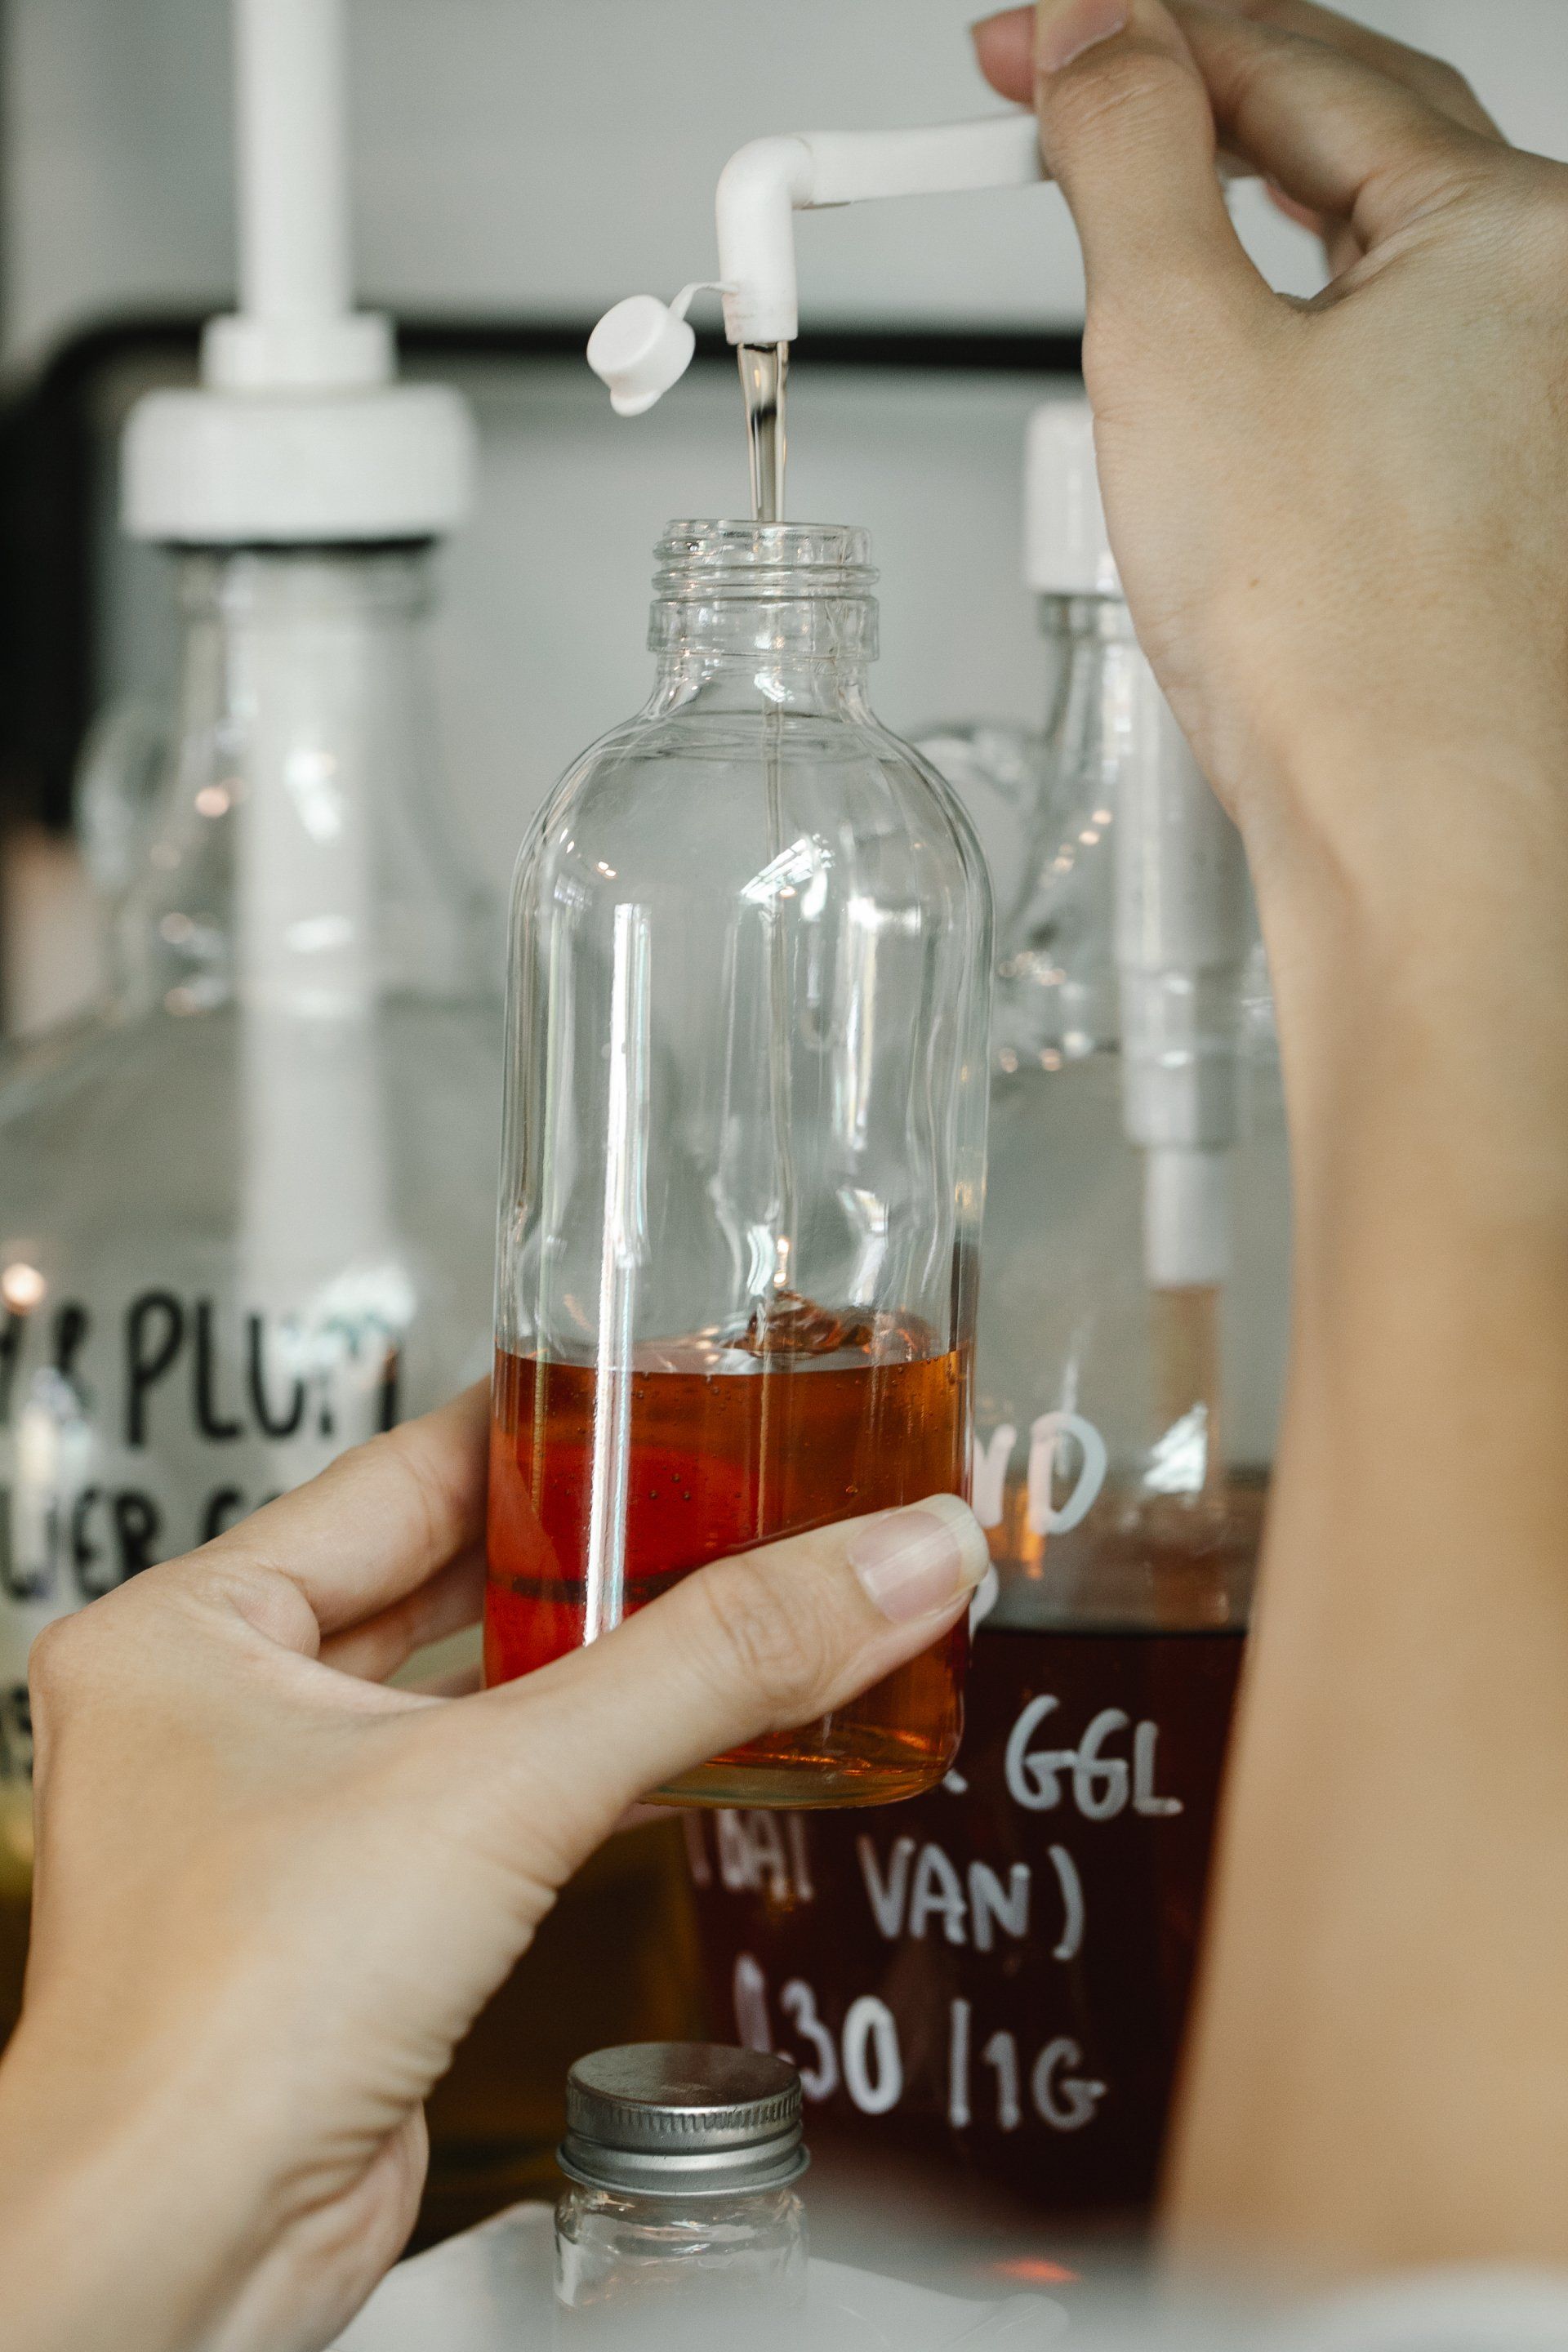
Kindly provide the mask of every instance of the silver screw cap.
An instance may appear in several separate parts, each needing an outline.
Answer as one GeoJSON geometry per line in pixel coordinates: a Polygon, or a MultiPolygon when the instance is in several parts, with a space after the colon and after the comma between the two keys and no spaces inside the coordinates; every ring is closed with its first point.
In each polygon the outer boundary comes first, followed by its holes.
{"type": "Polygon", "coordinates": [[[783,2059],[744,2048],[699,2043],[649,2042],[618,2046],[589,2054],[574,2063],[567,2081],[567,2131],[557,2158],[567,2177],[592,2187],[658,2196],[737,2194],[784,2186],[803,2174],[809,2159],[802,2142],[802,2089],[796,2067],[783,2059]]]}

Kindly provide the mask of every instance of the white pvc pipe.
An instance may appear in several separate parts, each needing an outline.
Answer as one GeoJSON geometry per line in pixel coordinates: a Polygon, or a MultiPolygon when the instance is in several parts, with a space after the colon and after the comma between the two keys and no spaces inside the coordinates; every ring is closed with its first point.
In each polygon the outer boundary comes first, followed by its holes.
{"type": "Polygon", "coordinates": [[[1227,1278],[1230,1253],[1230,1158],[1240,1133],[1241,1044],[1239,1026],[1242,974],[1249,941],[1247,875],[1239,833],[1204,778],[1147,664],[1140,657],[1123,681],[1130,706],[1114,713],[1137,753],[1121,765],[1115,837],[1115,947],[1121,1014],[1123,1118],[1126,1134],[1146,1152],[1145,1270],[1153,1287],[1211,1287],[1227,1278]]]}
{"type": "Polygon", "coordinates": [[[277,322],[337,320],[352,303],[344,145],[345,94],[344,37],[341,0],[235,0],[234,22],[241,310],[277,322]]]}
{"type": "Polygon", "coordinates": [[[1020,112],[969,121],[879,131],[795,134],[754,141],[731,156],[720,180],[715,205],[727,338],[732,343],[772,344],[794,340],[799,330],[793,212],[868,200],[1029,184],[1044,177],[1035,116],[1020,112]]]}

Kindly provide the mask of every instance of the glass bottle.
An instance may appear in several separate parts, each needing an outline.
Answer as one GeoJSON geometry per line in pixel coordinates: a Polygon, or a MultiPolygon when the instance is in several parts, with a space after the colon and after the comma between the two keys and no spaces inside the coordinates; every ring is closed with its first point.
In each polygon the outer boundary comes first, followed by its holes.
{"type": "Polygon", "coordinates": [[[570,2183],[557,2204],[555,2286],[558,2343],[683,2351],[694,2344],[728,2343],[742,2330],[749,2345],[795,2345],[807,2291],[807,2239],[805,2209],[795,2185],[806,2168],[799,2076],[792,2064],[750,2050],[697,2043],[645,2043],[599,2051],[574,2064],[567,2083],[567,2130],[558,2160],[570,2183]]]}
{"type": "MultiPolygon", "coordinates": [[[[779,1823],[745,1811],[687,1824],[710,1992],[747,2041],[795,2053],[826,2150],[842,2135],[864,2165],[909,2163],[985,2179],[1047,2210],[1136,2210],[1151,2195],[1186,2001],[1281,1393],[1288,1302],[1289,1202],[1278,1054],[1238,841],[1198,774],[1136,641],[1103,532],[1087,411],[1055,404],[1031,436],[1032,571],[1057,692],[1038,752],[1031,853],[997,881],[1004,914],[993,1046],[990,1157],[977,1364],[973,1505],[990,1534],[997,1591],[973,1639],[963,1749],[942,1789],[889,1816],[779,1823]]],[[[971,758],[979,730],[943,730],[971,758]]]]}
{"type": "MultiPolygon", "coordinates": [[[[486,1637],[491,1680],[523,1673],[603,1632],[697,1564],[792,1529],[964,1487],[969,1468],[971,1354],[984,1143],[990,911],[983,863],[966,818],[939,776],[873,719],[865,690],[876,621],[865,533],[838,526],[674,523],[658,551],[650,640],[660,660],[650,702],[571,769],[522,850],[514,898],[486,1637]]],[[[929,1786],[949,1764],[960,1734],[963,1628],[829,1719],[717,1759],[666,1792],[688,1801],[883,1802],[929,1786]]]]}

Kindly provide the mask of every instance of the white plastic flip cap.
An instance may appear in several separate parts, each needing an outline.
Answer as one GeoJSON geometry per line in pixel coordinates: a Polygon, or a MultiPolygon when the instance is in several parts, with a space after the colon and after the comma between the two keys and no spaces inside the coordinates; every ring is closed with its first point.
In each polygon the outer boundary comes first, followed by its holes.
{"type": "Polygon", "coordinates": [[[122,521],[132,536],[199,544],[358,541],[432,536],[459,523],[470,505],[475,439],[467,405],[449,389],[397,384],[390,321],[352,310],[343,128],[345,110],[342,0],[234,0],[241,304],[238,313],[209,321],[202,344],[202,389],[150,393],[133,408],[122,451],[122,521]]]}
{"type": "Polygon", "coordinates": [[[698,291],[724,289],[696,283],[682,289],[669,305],[648,295],[631,296],[616,304],[597,323],[587,344],[588,363],[607,385],[616,412],[627,416],[644,414],[679,379],[689,364],[695,350],[695,335],[685,313],[698,291]]]}
{"type": "Polygon", "coordinates": [[[1099,484],[1092,414],[1087,401],[1061,398],[1034,409],[1026,427],[1024,569],[1026,586],[1041,594],[1121,596],[1120,577],[1110,546],[1099,484]]]}

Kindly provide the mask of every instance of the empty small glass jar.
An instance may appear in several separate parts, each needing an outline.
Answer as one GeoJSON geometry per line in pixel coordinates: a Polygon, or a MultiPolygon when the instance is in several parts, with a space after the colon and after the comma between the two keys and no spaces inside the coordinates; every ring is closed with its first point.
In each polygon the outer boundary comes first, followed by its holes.
{"type": "MultiPolygon", "coordinates": [[[[661,663],[651,701],[571,769],[523,847],[514,895],[485,1642],[489,1679],[516,1676],[600,1635],[691,1569],[774,1536],[966,1487],[986,1083],[990,903],[979,845],[951,789],[872,717],[865,690],[876,617],[866,533],[838,526],[672,523],[659,551],[650,638],[661,663]]],[[[810,1805],[889,1802],[932,1785],[956,1752],[966,1635],[962,1625],[829,1719],[752,1744],[681,1779],[681,1801],[810,1805]]]]}
{"type": "Polygon", "coordinates": [[[604,2050],[577,2061],[567,2080],[567,2132],[558,2159],[570,2182],[557,2208],[555,2285],[558,2336],[564,2344],[636,2347],[636,2352],[731,2344],[742,2329],[749,2347],[795,2343],[807,2293],[807,2245],[805,2210],[795,2187],[808,2161],[802,2141],[800,2078],[792,2063],[762,2053],[721,2045],[655,2042],[604,2050]]]}

